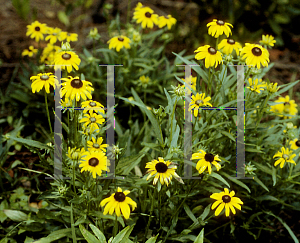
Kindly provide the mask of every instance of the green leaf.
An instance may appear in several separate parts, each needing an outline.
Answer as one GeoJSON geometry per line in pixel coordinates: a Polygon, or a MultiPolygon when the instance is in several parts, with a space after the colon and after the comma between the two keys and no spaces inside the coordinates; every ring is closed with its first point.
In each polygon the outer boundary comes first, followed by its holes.
{"type": "Polygon", "coordinates": [[[71,25],[70,24],[69,18],[64,11],[58,11],[57,14],[58,19],[64,24],[67,26],[71,25]]]}
{"type": "Polygon", "coordinates": [[[97,240],[95,236],[91,234],[88,230],[85,229],[83,225],[81,225],[80,223],[79,228],[82,234],[87,241],[89,243],[104,243],[99,240],[97,240]]]}
{"type": "Polygon", "coordinates": [[[261,163],[251,162],[262,171],[268,174],[272,175],[273,173],[271,169],[266,166],[259,164],[261,163]]]}
{"type": "Polygon", "coordinates": [[[260,185],[267,191],[269,192],[269,190],[260,179],[257,178],[259,177],[254,177],[254,181],[258,183],[260,185]]]}
{"type": "Polygon", "coordinates": [[[273,186],[275,186],[276,182],[276,177],[277,169],[274,167],[272,167],[272,174],[273,186]]]}
{"type": "Polygon", "coordinates": [[[49,146],[44,144],[37,141],[31,140],[30,139],[18,138],[14,136],[10,136],[10,139],[14,140],[22,144],[23,144],[33,147],[41,149],[51,149],[49,150],[53,149],[49,146]]]}
{"type": "Polygon", "coordinates": [[[25,213],[21,211],[15,210],[4,209],[3,211],[7,217],[14,221],[20,222],[22,221],[26,221],[28,218],[27,214],[25,214],[25,213]]]}
{"type": "Polygon", "coordinates": [[[220,131],[220,133],[221,133],[229,138],[235,143],[236,143],[236,139],[228,132],[224,131],[220,131]]]}
{"type": "Polygon", "coordinates": [[[105,243],[107,242],[105,237],[103,233],[95,226],[93,224],[89,224],[89,225],[93,232],[97,237],[100,241],[101,243],[105,243]]]}
{"type": "Polygon", "coordinates": [[[152,237],[148,239],[145,243],[155,243],[159,234],[158,234],[154,237],[152,237]]]}
{"type": "Polygon", "coordinates": [[[195,240],[194,243],[203,243],[204,237],[204,228],[203,228],[195,240]]]}
{"type": "Polygon", "coordinates": [[[215,178],[216,179],[217,179],[222,182],[227,186],[230,188],[230,186],[226,180],[220,175],[216,173],[213,172],[209,175],[215,178]]]}
{"type": "Polygon", "coordinates": [[[251,192],[251,191],[247,185],[246,185],[242,182],[237,179],[231,178],[228,174],[224,172],[220,172],[220,174],[222,174],[228,178],[230,180],[240,186],[246,189],[246,191],[247,189],[250,194],[251,192]]]}
{"type": "Polygon", "coordinates": [[[297,80],[297,81],[290,83],[279,86],[280,88],[278,91],[277,93],[276,91],[276,95],[279,95],[285,92],[297,84],[300,80],[297,80]],[[285,85],[287,87],[284,87],[285,85]],[[283,86],[284,88],[282,89],[283,86]]]}
{"type": "Polygon", "coordinates": [[[71,231],[71,229],[69,228],[65,229],[63,229],[55,231],[51,233],[46,237],[40,239],[34,242],[37,243],[49,243],[57,240],[64,237],[68,236],[68,235],[71,231]]]}
{"type": "MultiPolygon", "coordinates": [[[[128,226],[125,228],[120,232],[119,232],[113,240],[112,243],[119,243],[125,238],[126,240],[125,236],[128,231],[133,229],[134,225],[132,226],[128,226]]],[[[128,237],[127,238],[128,240],[128,237]]]]}
{"type": "Polygon", "coordinates": [[[186,203],[184,203],[183,206],[185,211],[190,218],[194,223],[198,222],[197,219],[190,209],[186,203]]]}

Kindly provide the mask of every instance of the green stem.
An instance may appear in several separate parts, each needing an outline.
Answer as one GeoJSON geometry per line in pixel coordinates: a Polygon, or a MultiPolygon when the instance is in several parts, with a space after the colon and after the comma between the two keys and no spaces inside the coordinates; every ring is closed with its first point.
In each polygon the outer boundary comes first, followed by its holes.
{"type": "Polygon", "coordinates": [[[216,42],[216,51],[218,49],[219,37],[217,37],[216,42]]]}
{"type": "Polygon", "coordinates": [[[161,193],[162,189],[158,192],[159,206],[159,224],[160,226],[159,231],[162,227],[161,218],[161,193]]]}
{"type": "Polygon", "coordinates": [[[210,97],[211,97],[212,91],[212,75],[211,68],[209,68],[209,80],[208,81],[210,93],[210,97]]]}
{"type": "Polygon", "coordinates": [[[51,134],[52,137],[52,132],[53,134],[52,129],[52,128],[51,124],[49,111],[47,99],[47,94],[45,90],[44,89],[45,101],[46,109],[47,113],[48,121],[51,134]]]}
{"type": "Polygon", "coordinates": [[[171,147],[171,142],[173,137],[173,120],[174,120],[173,118],[175,114],[175,110],[177,103],[177,97],[176,97],[172,112],[171,117],[171,126],[170,133],[170,137],[169,141],[170,143],[169,143],[171,147]]]}
{"type": "Polygon", "coordinates": [[[249,66],[245,76],[245,80],[247,80],[250,74],[250,68],[249,66]]]}
{"type": "Polygon", "coordinates": [[[145,243],[147,234],[149,229],[150,224],[153,211],[154,206],[155,194],[155,190],[154,188],[153,193],[151,203],[150,213],[148,221],[145,232],[144,236],[143,241],[145,243]]]}
{"type": "Polygon", "coordinates": [[[115,223],[113,229],[113,236],[114,238],[117,234],[118,230],[118,226],[117,215],[115,215],[115,223]]]}
{"type": "Polygon", "coordinates": [[[259,113],[258,120],[256,121],[255,132],[256,132],[258,124],[259,124],[263,115],[264,109],[269,99],[270,95],[269,92],[265,100],[264,101],[261,111],[259,113]]]}
{"type": "Polygon", "coordinates": [[[76,196],[75,180],[75,160],[73,160],[73,189],[76,196]]]}

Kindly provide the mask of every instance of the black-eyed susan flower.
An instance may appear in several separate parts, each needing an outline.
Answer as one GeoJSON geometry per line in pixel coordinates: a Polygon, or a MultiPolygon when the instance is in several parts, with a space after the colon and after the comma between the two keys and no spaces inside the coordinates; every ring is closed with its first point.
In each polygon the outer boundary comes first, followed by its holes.
{"type": "Polygon", "coordinates": [[[22,55],[23,56],[27,56],[31,57],[39,51],[32,46],[29,46],[29,49],[27,49],[23,50],[22,55]]]}
{"type": "Polygon", "coordinates": [[[163,157],[158,157],[158,160],[155,159],[150,162],[147,163],[145,168],[149,168],[146,172],[146,174],[150,173],[147,178],[148,181],[152,176],[154,176],[153,183],[154,186],[159,181],[162,186],[164,183],[168,186],[171,181],[172,177],[173,177],[181,183],[183,183],[182,179],[178,175],[175,170],[177,169],[177,167],[173,162],[169,161],[164,161],[163,157]]]}
{"type": "Polygon", "coordinates": [[[273,47],[276,42],[277,41],[273,39],[275,38],[271,35],[262,35],[262,40],[258,42],[261,42],[259,43],[266,46],[273,47]]]}
{"type": "Polygon", "coordinates": [[[278,83],[271,83],[267,86],[267,89],[270,93],[274,93],[278,91],[279,89],[279,87],[277,87],[278,83]]]}
{"type": "Polygon", "coordinates": [[[215,166],[218,172],[220,170],[221,166],[217,161],[221,161],[218,155],[214,155],[210,153],[206,153],[204,150],[200,149],[197,153],[192,154],[192,155],[191,159],[193,160],[197,159],[199,160],[197,163],[196,168],[200,174],[204,172],[207,167],[208,169],[209,174],[211,174],[212,168],[211,169],[211,164],[215,166]]]}
{"type": "Polygon", "coordinates": [[[285,120],[288,116],[284,116],[284,114],[295,115],[298,113],[297,105],[294,100],[290,100],[289,95],[286,95],[286,97],[280,97],[274,102],[278,103],[282,103],[280,104],[279,104],[271,106],[270,110],[271,112],[282,113],[277,116],[283,117],[283,115],[285,120]]]}
{"type": "Polygon", "coordinates": [[[88,113],[78,122],[82,123],[84,122],[83,126],[84,128],[88,127],[92,129],[95,128],[95,129],[99,129],[99,125],[103,124],[105,120],[102,116],[95,113],[88,113]]]}
{"type": "Polygon", "coordinates": [[[117,192],[113,193],[110,197],[107,198],[102,200],[100,204],[103,207],[106,203],[103,214],[106,215],[108,212],[111,216],[115,212],[118,217],[122,215],[123,215],[125,219],[129,219],[130,215],[130,209],[129,204],[131,207],[133,212],[137,206],[136,202],[134,202],[131,198],[127,196],[130,192],[129,190],[125,190],[123,193],[121,187],[118,187],[117,192]]]}
{"type": "Polygon", "coordinates": [[[107,42],[109,45],[109,49],[114,49],[112,48],[116,49],[117,52],[119,52],[121,48],[125,47],[126,49],[130,49],[130,44],[131,40],[127,37],[122,35],[121,36],[117,36],[112,38],[107,42]]]}
{"type": "Polygon", "coordinates": [[[298,140],[297,138],[291,141],[289,142],[291,143],[289,143],[292,150],[298,150],[296,149],[300,148],[300,140],[298,140]]]}
{"type": "MultiPolygon", "coordinates": [[[[55,66],[56,65],[61,65],[61,69],[66,69],[69,74],[72,70],[72,68],[76,69],[76,70],[80,69],[77,67],[79,66],[81,61],[77,54],[75,52],[71,51],[63,51],[56,53],[54,61],[55,66]]],[[[58,67],[55,68],[58,69],[58,67]]]]}
{"type": "Polygon", "coordinates": [[[79,167],[82,167],[81,172],[86,171],[90,171],[88,172],[92,173],[93,178],[96,178],[96,174],[97,175],[101,176],[103,170],[104,171],[110,172],[109,171],[108,165],[109,167],[109,162],[103,151],[96,151],[94,150],[90,152],[88,151],[82,154],[85,156],[81,158],[79,167]]]}
{"type": "Polygon", "coordinates": [[[259,70],[261,66],[266,67],[267,67],[269,62],[270,62],[269,57],[269,53],[266,49],[259,45],[255,44],[245,43],[245,47],[241,50],[242,59],[245,59],[246,64],[248,65],[257,66],[257,67],[259,70]]]}
{"type": "Polygon", "coordinates": [[[226,22],[222,20],[213,19],[213,21],[207,24],[208,30],[208,34],[216,38],[223,34],[224,33],[228,38],[231,33],[231,31],[230,27],[233,28],[232,24],[226,22]]]}
{"type": "Polygon", "coordinates": [[[156,25],[158,25],[158,15],[153,13],[155,12],[149,7],[145,7],[141,6],[139,7],[137,6],[134,13],[133,19],[135,19],[137,24],[141,23],[142,28],[145,29],[146,27],[151,29],[154,27],[154,23],[156,25]]]}
{"type": "Polygon", "coordinates": [[[80,160],[84,155],[85,157],[85,152],[86,152],[84,148],[75,148],[77,147],[70,149],[72,148],[68,147],[68,151],[67,156],[72,160],[80,160]]]}
{"type": "Polygon", "coordinates": [[[235,208],[241,210],[241,205],[239,205],[244,203],[238,197],[234,197],[235,193],[236,192],[232,191],[229,194],[229,190],[226,188],[224,188],[224,192],[216,193],[214,193],[209,197],[216,200],[218,200],[212,204],[212,210],[216,208],[217,207],[216,211],[215,212],[215,216],[217,216],[221,213],[225,206],[225,214],[227,218],[230,214],[230,209],[234,215],[236,212],[235,208]]]}
{"type": "Polygon", "coordinates": [[[253,82],[252,78],[250,78],[248,79],[249,83],[250,86],[248,87],[247,88],[254,92],[260,93],[260,92],[264,90],[263,87],[267,87],[266,86],[265,82],[260,82],[263,80],[261,79],[255,79],[253,82]]]}
{"type": "Polygon", "coordinates": [[[48,33],[47,32],[47,25],[45,24],[40,23],[39,21],[36,21],[29,25],[27,25],[27,29],[26,36],[30,36],[30,38],[35,39],[36,42],[39,42],[39,40],[43,40],[44,38],[44,34],[48,33]]]}
{"type": "Polygon", "coordinates": [[[95,89],[91,87],[92,85],[92,83],[88,81],[82,80],[77,76],[77,77],[68,76],[68,78],[61,78],[62,81],[66,81],[63,83],[62,84],[61,95],[71,99],[72,101],[75,97],[77,102],[78,101],[80,100],[80,97],[84,100],[88,99],[87,98],[91,99],[92,98],[91,91],[93,91],[95,89]]]}
{"type": "Polygon", "coordinates": [[[34,82],[31,84],[32,90],[33,93],[38,92],[44,87],[45,87],[45,91],[48,93],[50,93],[50,85],[52,85],[55,89],[55,81],[56,83],[58,82],[55,76],[50,72],[51,73],[41,73],[36,75],[38,76],[33,76],[29,79],[34,82]]]}
{"type": "Polygon", "coordinates": [[[67,40],[65,41],[69,42],[76,42],[78,39],[78,34],[74,33],[62,32],[61,31],[60,36],[61,41],[67,40]]]}
{"type": "Polygon", "coordinates": [[[93,111],[97,113],[99,112],[103,114],[105,114],[104,107],[102,104],[96,101],[92,100],[87,100],[89,101],[85,101],[81,103],[81,108],[84,108],[83,113],[87,113],[89,111],[93,111]]]}
{"type": "Polygon", "coordinates": [[[274,163],[274,166],[278,166],[276,165],[280,164],[280,166],[282,169],[285,163],[286,162],[287,162],[291,163],[296,164],[294,160],[292,159],[297,155],[295,154],[291,154],[294,153],[287,148],[286,150],[283,146],[281,149],[281,153],[279,150],[273,157],[273,158],[278,157],[280,158],[274,163]]]}
{"type": "Polygon", "coordinates": [[[241,48],[242,48],[241,44],[232,39],[224,39],[218,44],[218,48],[220,51],[221,49],[223,53],[227,55],[231,54],[233,51],[234,49],[236,53],[238,56],[241,48]]]}
{"type": "Polygon", "coordinates": [[[49,43],[48,43],[46,47],[43,49],[40,59],[41,59],[41,63],[50,64],[52,64],[54,62],[55,54],[59,51],[60,51],[61,48],[59,46],[53,45],[49,43]]]}
{"type": "Polygon", "coordinates": [[[207,106],[207,105],[212,107],[212,104],[211,104],[207,101],[211,100],[211,97],[209,97],[203,98],[205,97],[205,93],[199,94],[198,92],[196,95],[192,95],[192,101],[190,103],[189,111],[194,110],[194,116],[196,117],[198,116],[199,108],[203,106],[207,106]]]}
{"type": "Polygon", "coordinates": [[[172,25],[175,25],[177,21],[177,20],[170,15],[166,15],[168,16],[159,16],[158,20],[158,24],[159,28],[161,28],[165,26],[167,26],[169,30],[171,29],[172,25]]]}
{"type": "MultiPolygon", "coordinates": [[[[194,77],[190,76],[188,81],[191,83],[191,88],[194,90],[196,90],[196,85],[197,77],[194,77]]],[[[184,85],[182,85],[183,88],[187,87],[184,85]]],[[[182,78],[182,79],[185,83],[185,79],[182,78]]],[[[188,85],[186,86],[188,87],[188,85]]]]}
{"type": "Polygon", "coordinates": [[[47,32],[48,35],[47,36],[45,39],[47,42],[49,39],[50,44],[54,44],[55,43],[59,40],[59,41],[63,40],[61,38],[61,29],[56,27],[57,28],[48,27],[47,32]]]}
{"type": "Polygon", "coordinates": [[[217,64],[223,63],[222,58],[222,54],[214,48],[209,45],[205,45],[201,47],[194,51],[195,53],[198,52],[195,56],[195,58],[196,60],[205,59],[205,67],[207,68],[215,66],[215,68],[219,65],[217,64]]]}
{"type": "Polygon", "coordinates": [[[103,139],[104,138],[100,137],[96,140],[93,136],[92,139],[92,141],[87,141],[88,151],[93,151],[93,150],[106,152],[106,147],[109,145],[105,144],[101,144],[103,143],[103,139]]]}

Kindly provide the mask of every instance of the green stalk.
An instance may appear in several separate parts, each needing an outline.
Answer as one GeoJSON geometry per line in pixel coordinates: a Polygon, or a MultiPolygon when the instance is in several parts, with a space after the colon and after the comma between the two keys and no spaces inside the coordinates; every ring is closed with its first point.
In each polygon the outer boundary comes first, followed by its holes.
{"type": "Polygon", "coordinates": [[[73,189],[76,196],[75,180],[75,160],[73,160],[73,189]]]}
{"type": "Polygon", "coordinates": [[[257,122],[256,121],[255,132],[256,132],[258,124],[259,124],[263,115],[263,111],[265,107],[267,102],[268,102],[270,96],[269,92],[265,100],[264,101],[261,111],[259,114],[257,122]]]}
{"type": "Polygon", "coordinates": [[[155,188],[153,191],[152,201],[151,199],[151,204],[150,213],[148,221],[145,232],[144,236],[143,241],[145,243],[147,234],[149,229],[150,224],[153,211],[154,206],[155,194],[155,188]]]}
{"type": "Polygon", "coordinates": [[[75,229],[74,225],[73,210],[73,205],[71,202],[71,210],[70,217],[71,223],[72,235],[73,243],[77,243],[75,229]]]}
{"type": "Polygon", "coordinates": [[[176,97],[172,112],[171,117],[171,123],[170,136],[169,143],[170,141],[170,145],[171,147],[171,143],[173,136],[173,118],[175,114],[175,110],[177,102],[177,97],[176,97]]]}
{"type": "Polygon", "coordinates": [[[117,234],[118,230],[118,226],[117,215],[115,215],[115,223],[113,229],[113,236],[114,238],[117,234]]]}
{"type": "Polygon", "coordinates": [[[158,192],[159,206],[159,224],[160,226],[159,231],[162,227],[161,218],[161,193],[162,189],[158,192]]]}
{"type": "Polygon", "coordinates": [[[52,129],[52,128],[51,124],[49,111],[47,99],[47,94],[45,90],[44,89],[45,101],[46,109],[47,113],[48,121],[51,134],[52,137],[52,132],[53,134],[52,129]]]}

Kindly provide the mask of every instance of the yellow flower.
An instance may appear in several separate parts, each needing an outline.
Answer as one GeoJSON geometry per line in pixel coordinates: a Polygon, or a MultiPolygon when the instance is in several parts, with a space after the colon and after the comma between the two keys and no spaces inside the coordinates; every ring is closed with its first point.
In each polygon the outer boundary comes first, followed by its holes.
{"type": "Polygon", "coordinates": [[[150,78],[148,76],[142,75],[144,76],[140,76],[139,79],[140,83],[138,84],[141,85],[145,88],[146,88],[150,81],[150,78]]]}
{"type": "Polygon", "coordinates": [[[122,35],[121,36],[117,36],[110,39],[107,43],[109,43],[109,49],[115,48],[117,52],[119,52],[121,48],[125,47],[126,49],[130,49],[130,44],[131,40],[127,37],[122,35]]]}
{"type": "Polygon", "coordinates": [[[258,42],[260,42],[260,44],[265,45],[271,47],[273,47],[276,42],[277,41],[273,39],[275,38],[271,35],[262,35],[262,40],[258,42]]]}
{"type": "Polygon", "coordinates": [[[75,42],[78,40],[78,34],[75,33],[61,32],[60,36],[61,40],[62,41],[66,40],[68,42],[72,42],[70,41],[75,42]]]}
{"type": "Polygon", "coordinates": [[[39,40],[43,40],[44,38],[43,34],[46,34],[47,32],[47,28],[46,24],[43,24],[37,21],[36,21],[31,24],[32,25],[27,25],[27,29],[26,36],[30,36],[30,38],[35,39],[36,42],[39,42],[39,40]]]}
{"type": "Polygon", "coordinates": [[[129,190],[122,192],[122,188],[118,187],[117,192],[112,194],[111,196],[107,198],[102,200],[100,204],[102,207],[106,204],[103,214],[106,215],[108,212],[111,216],[115,212],[118,217],[122,215],[123,215],[125,219],[129,219],[130,215],[130,209],[129,204],[134,211],[137,206],[136,202],[134,202],[131,198],[127,196],[130,192],[129,190]]]}
{"type": "Polygon", "coordinates": [[[171,181],[172,177],[173,177],[181,183],[183,184],[182,180],[175,171],[177,167],[173,162],[169,161],[164,161],[163,157],[158,157],[158,160],[151,160],[153,161],[147,163],[145,168],[148,168],[146,174],[150,173],[147,178],[148,181],[152,176],[154,176],[153,185],[155,185],[159,181],[162,186],[164,183],[168,186],[171,181]]]}
{"type": "Polygon", "coordinates": [[[281,149],[281,152],[278,151],[273,157],[273,158],[278,157],[280,157],[280,159],[279,159],[275,162],[274,166],[278,166],[276,165],[280,164],[280,167],[283,168],[283,167],[285,163],[285,162],[289,162],[295,164],[296,164],[294,160],[293,162],[293,158],[297,155],[291,153],[294,153],[287,148],[286,150],[283,146],[281,149]]]}
{"type": "Polygon", "coordinates": [[[83,126],[84,130],[87,126],[88,127],[91,129],[96,128],[94,129],[99,129],[99,125],[103,124],[105,121],[105,120],[102,116],[95,113],[91,113],[89,114],[85,114],[85,116],[78,122],[82,123],[84,122],[83,126]]]}
{"type": "Polygon", "coordinates": [[[48,35],[45,39],[46,41],[50,40],[50,44],[53,44],[57,42],[57,40],[60,40],[61,42],[61,29],[56,27],[57,28],[54,28],[48,27],[47,33],[48,35]]]}
{"type": "Polygon", "coordinates": [[[79,149],[81,148],[79,148],[75,149],[77,148],[72,148],[72,150],[69,146],[68,148],[68,151],[67,156],[72,160],[80,160],[84,155],[85,157],[84,153],[86,152],[84,148],[79,149]]]}
{"type": "Polygon", "coordinates": [[[55,81],[56,83],[58,82],[55,76],[50,72],[48,73],[41,73],[36,75],[38,76],[33,76],[29,79],[34,82],[31,84],[32,90],[33,93],[38,92],[39,92],[44,86],[47,93],[50,93],[50,85],[52,85],[55,89],[55,81]]]}
{"type": "Polygon", "coordinates": [[[248,79],[250,87],[246,87],[252,91],[254,91],[258,93],[261,93],[259,92],[265,90],[261,87],[266,87],[266,85],[263,81],[263,83],[259,83],[263,80],[261,79],[256,79],[253,81],[252,82],[252,78],[250,78],[248,79]]]}
{"type": "Polygon", "coordinates": [[[215,69],[216,68],[218,64],[223,63],[222,58],[222,54],[214,48],[209,46],[210,45],[207,45],[200,47],[196,50],[193,52],[200,52],[196,54],[195,57],[196,60],[205,59],[205,67],[207,68],[211,67],[215,65],[215,69]]]}
{"type": "Polygon", "coordinates": [[[228,38],[231,33],[231,31],[230,27],[234,28],[233,27],[230,23],[227,23],[222,20],[213,19],[213,21],[207,24],[208,30],[208,34],[216,38],[223,34],[224,33],[228,38]]]}
{"type": "Polygon", "coordinates": [[[34,55],[32,54],[36,54],[38,51],[36,48],[35,50],[33,46],[29,46],[29,49],[27,49],[23,50],[22,55],[23,56],[27,56],[31,57],[34,55]]]}
{"type": "Polygon", "coordinates": [[[155,12],[150,8],[141,6],[136,8],[134,14],[133,19],[135,19],[138,24],[141,23],[143,29],[147,28],[151,28],[152,29],[154,25],[158,25],[158,15],[153,13],[155,12]]]}
{"type": "Polygon", "coordinates": [[[235,193],[236,192],[232,191],[229,194],[229,190],[226,188],[224,188],[224,192],[216,193],[214,193],[209,197],[218,201],[214,202],[211,208],[214,209],[217,207],[216,211],[215,212],[215,216],[218,216],[224,208],[225,206],[225,213],[227,218],[230,214],[230,209],[234,215],[235,213],[236,215],[236,211],[234,207],[239,208],[237,209],[241,210],[241,205],[239,205],[244,203],[238,197],[234,197],[235,193]]]}
{"type": "Polygon", "coordinates": [[[209,174],[211,174],[212,168],[211,169],[211,164],[213,164],[216,168],[218,172],[221,168],[221,165],[216,161],[221,161],[218,155],[214,155],[210,153],[206,153],[205,151],[200,149],[198,152],[200,153],[194,153],[191,158],[192,160],[199,159],[199,160],[197,163],[196,168],[200,174],[204,172],[207,167],[208,169],[209,174]]]}
{"type": "Polygon", "coordinates": [[[292,141],[289,142],[291,143],[289,143],[291,147],[292,150],[298,150],[296,149],[300,148],[300,140],[298,140],[297,138],[292,141]]]}
{"type": "Polygon", "coordinates": [[[279,87],[277,87],[278,83],[271,83],[267,86],[267,89],[270,93],[274,93],[278,91],[279,89],[279,87]]]}
{"type": "Polygon", "coordinates": [[[65,81],[62,85],[61,94],[63,98],[64,94],[66,98],[70,98],[72,101],[75,97],[77,102],[78,101],[80,100],[80,96],[83,100],[86,100],[87,98],[91,99],[92,98],[91,93],[94,89],[91,87],[92,83],[88,81],[82,80],[78,77],[74,77],[69,76],[68,78],[61,78],[61,80],[65,81]]]}
{"type": "Polygon", "coordinates": [[[158,19],[158,24],[159,28],[161,28],[167,25],[168,29],[170,30],[173,24],[174,25],[175,25],[177,21],[177,20],[170,15],[166,15],[168,16],[160,16],[158,19]]]}
{"type": "MultiPolygon", "coordinates": [[[[62,51],[57,53],[56,53],[54,61],[55,66],[56,65],[61,65],[61,69],[67,69],[68,74],[69,73],[72,71],[72,67],[77,70],[79,69],[78,67],[81,61],[77,54],[75,52],[71,51],[62,51]]],[[[58,69],[58,67],[54,67],[57,69],[58,69]]]]}
{"type": "Polygon", "coordinates": [[[104,107],[102,104],[96,101],[92,100],[90,100],[82,102],[81,107],[82,108],[86,108],[83,111],[83,113],[87,113],[89,111],[93,111],[97,113],[99,112],[105,114],[104,107]]]}
{"type": "Polygon", "coordinates": [[[245,59],[247,65],[252,65],[257,66],[258,69],[260,69],[260,66],[266,67],[268,66],[268,62],[270,62],[269,57],[269,53],[266,49],[259,45],[255,44],[246,43],[244,48],[241,51],[242,59],[245,59]]]}
{"type": "MultiPolygon", "coordinates": [[[[194,90],[196,90],[196,83],[197,77],[194,77],[190,76],[189,80],[187,80],[191,82],[191,88],[194,90]]],[[[180,86],[183,88],[185,88],[185,85],[180,86]]],[[[185,79],[181,79],[184,81],[185,83],[185,79]]]]}
{"type": "MultiPolygon", "coordinates": [[[[270,111],[277,113],[293,115],[295,115],[298,113],[297,106],[297,105],[294,100],[290,100],[289,96],[288,94],[285,98],[283,97],[279,97],[278,100],[274,101],[277,103],[282,103],[277,105],[271,106],[270,111]]],[[[283,115],[279,115],[277,116],[283,117],[283,115]]],[[[284,116],[284,119],[288,118],[286,117],[288,116],[284,116]]]]}
{"type": "Polygon", "coordinates": [[[222,49],[222,52],[227,55],[231,54],[234,49],[236,53],[238,55],[239,55],[239,51],[242,47],[241,44],[232,39],[223,39],[218,45],[218,49],[222,49]]]}
{"type": "Polygon", "coordinates": [[[97,140],[93,137],[92,136],[92,141],[87,141],[88,151],[90,151],[90,152],[94,150],[99,151],[97,152],[102,151],[105,153],[106,151],[106,146],[107,148],[108,144],[102,144],[103,140],[102,136],[101,138],[100,136],[97,140]]]}
{"type": "Polygon", "coordinates": [[[206,106],[208,105],[212,107],[212,106],[208,101],[212,98],[210,97],[203,98],[205,97],[205,93],[199,94],[198,92],[195,97],[195,95],[192,95],[192,102],[191,100],[189,110],[190,112],[193,108],[194,110],[194,116],[197,117],[198,115],[198,111],[201,106],[206,106]]]}
{"type": "Polygon", "coordinates": [[[90,171],[88,172],[92,173],[93,178],[96,178],[96,174],[97,175],[101,176],[103,170],[109,172],[109,167],[108,169],[109,162],[103,151],[98,151],[92,150],[94,151],[88,152],[88,151],[83,154],[86,157],[82,158],[81,158],[79,167],[82,167],[81,172],[86,171],[90,171]]]}
{"type": "Polygon", "coordinates": [[[61,48],[58,46],[53,45],[49,43],[48,43],[46,47],[43,50],[41,57],[41,63],[50,64],[52,64],[54,61],[55,55],[61,48]]]}

